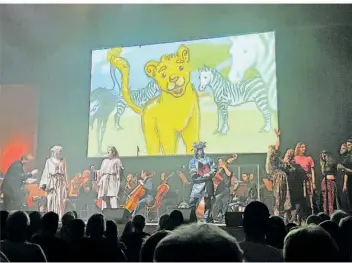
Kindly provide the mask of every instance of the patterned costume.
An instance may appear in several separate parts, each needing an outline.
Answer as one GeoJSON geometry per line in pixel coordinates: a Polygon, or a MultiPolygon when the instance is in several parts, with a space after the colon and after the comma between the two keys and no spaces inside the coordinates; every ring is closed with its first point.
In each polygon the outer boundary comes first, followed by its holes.
{"type": "Polygon", "coordinates": [[[211,215],[210,215],[212,199],[214,195],[214,185],[212,179],[215,175],[217,167],[213,160],[209,157],[205,155],[204,150],[206,146],[204,142],[199,142],[193,144],[194,154],[194,158],[190,160],[189,165],[189,173],[192,177],[192,190],[190,195],[191,217],[191,221],[197,221],[196,212],[200,200],[204,197],[205,204],[204,219],[207,221],[211,221],[211,215]],[[206,173],[203,175],[201,170],[202,170],[206,173]]]}
{"type": "Polygon", "coordinates": [[[273,183],[273,192],[275,200],[274,209],[274,215],[278,215],[281,213],[285,213],[291,210],[292,207],[291,202],[289,187],[287,177],[287,175],[284,170],[286,168],[285,164],[279,159],[279,154],[276,150],[275,152],[269,153],[267,157],[267,172],[269,173],[273,183]]]}

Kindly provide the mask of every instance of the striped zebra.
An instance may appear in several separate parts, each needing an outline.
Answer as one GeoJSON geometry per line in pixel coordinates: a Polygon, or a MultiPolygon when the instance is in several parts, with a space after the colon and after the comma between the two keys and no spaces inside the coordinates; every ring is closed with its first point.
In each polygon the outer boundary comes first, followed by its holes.
{"type": "Polygon", "coordinates": [[[203,91],[208,87],[212,89],[215,103],[216,103],[218,110],[218,127],[215,133],[226,134],[229,128],[228,125],[228,107],[231,106],[235,107],[248,102],[254,102],[259,110],[262,112],[264,118],[265,124],[261,131],[269,131],[271,128],[271,110],[268,104],[268,99],[267,92],[264,81],[261,77],[252,78],[247,80],[241,81],[235,84],[231,83],[230,81],[223,78],[223,77],[216,69],[205,66],[201,69],[199,69],[200,79],[199,91],[203,91]]]}
{"type": "MultiPolygon", "coordinates": [[[[132,90],[131,93],[131,97],[135,104],[141,107],[143,107],[147,102],[156,97],[160,94],[160,91],[158,86],[153,79],[147,84],[147,86],[141,89],[137,90],[132,90]]],[[[128,107],[122,96],[120,96],[117,101],[116,107],[115,120],[115,126],[116,130],[123,129],[120,125],[120,121],[121,117],[125,111],[126,107],[128,107]]]]}

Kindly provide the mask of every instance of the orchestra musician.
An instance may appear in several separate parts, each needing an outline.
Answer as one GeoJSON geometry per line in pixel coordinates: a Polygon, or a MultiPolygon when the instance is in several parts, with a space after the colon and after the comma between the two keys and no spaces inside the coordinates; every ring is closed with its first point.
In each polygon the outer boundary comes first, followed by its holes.
{"type": "Polygon", "coordinates": [[[226,157],[222,157],[218,159],[218,165],[219,169],[217,173],[218,176],[220,176],[221,180],[215,191],[215,200],[213,210],[212,212],[213,216],[214,222],[220,222],[223,217],[223,215],[226,211],[226,207],[230,199],[230,190],[231,178],[233,175],[232,171],[228,168],[226,157]]]}
{"type": "Polygon", "coordinates": [[[204,196],[204,219],[207,223],[212,221],[211,211],[212,201],[214,194],[214,185],[212,179],[215,175],[217,167],[212,158],[205,155],[204,149],[206,146],[206,142],[198,142],[193,144],[194,154],[194,158],[191,159],[189,163],[189,173],[192,177],[192,187],[189,204],[191,208],[190,221],[194,222],[197,221],[197,217],[196,213],[199,203],[204,196]]]}
{"type": "Polygon", "coordinates": [[[134,217],[140,210],[142,208],[146,205],[150,205],[153,201],[153,197],[151,193],[153,185],[152,180],[152,178],[148,176],[146,172],[142,171],[141,174],[141,179],[138,181],[139,185],[143,186],[144,190],[145,188],[145,193],[138,202],[137,205],[132,214],[132,217],[134,217]]]}
{"type": "Polygon", "coordinates": [[[128,173],[126,177],[125,190],[127,194],[129,194],[135,189],[137,185],[137,181],[136,177],[132,176],[134,175],[130,173],[129,174],[128,173]]]}

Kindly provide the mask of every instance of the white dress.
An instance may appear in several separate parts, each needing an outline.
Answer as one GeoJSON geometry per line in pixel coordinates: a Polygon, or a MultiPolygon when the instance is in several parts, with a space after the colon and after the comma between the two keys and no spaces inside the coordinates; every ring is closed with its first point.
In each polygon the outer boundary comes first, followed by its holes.
{"type": "Polygon", "coordinates": [[[45,165],[42,175],[40,183],[40,187],[46,186],[45,190],[48,194],[47,199],[47,210],[52,211],[58,214],[60,218],[60,220],[63,215],[65,210],[65,205],[67,196],[67,192],[68,182],[66,164],[64,160],[59,160],[53,157],[47,159],[45,165]]]}
{"type": "Polygon", "coordinates": [[[98,185],[99,189],[98,194],[98,198],[109,197],[117,197],[119,192],[120,184],[120,170],[122,166],[120,159],[116,158],[112,159],[104,159],[101,166],[100,170],[98,172],[98,185]]]}

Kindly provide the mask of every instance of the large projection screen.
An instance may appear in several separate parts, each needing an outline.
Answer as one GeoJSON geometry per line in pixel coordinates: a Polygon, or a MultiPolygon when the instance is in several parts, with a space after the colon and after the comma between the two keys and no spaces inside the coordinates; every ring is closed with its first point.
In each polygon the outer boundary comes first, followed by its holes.
{"type": "Polygon", "coordinates": [[[88,157],[99,157],[105,154],[108,146],[115,146],[121,156],[176,155],[192,154],[192,145],[196,140],[207,142],[206,152],[210,154],[243,153],[264,153],[269,145],[275,142],[274,129],[278,128],[278,119],[275,50],[275,32],[262,33],[151,45],[92,50],[88,150],[88,157]]]}

